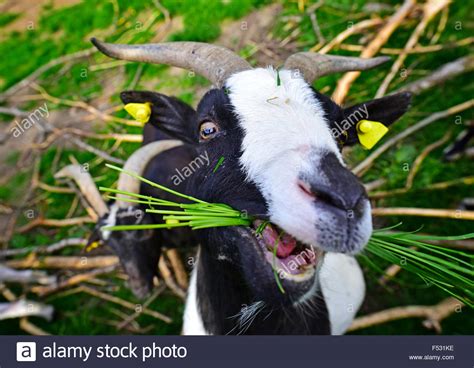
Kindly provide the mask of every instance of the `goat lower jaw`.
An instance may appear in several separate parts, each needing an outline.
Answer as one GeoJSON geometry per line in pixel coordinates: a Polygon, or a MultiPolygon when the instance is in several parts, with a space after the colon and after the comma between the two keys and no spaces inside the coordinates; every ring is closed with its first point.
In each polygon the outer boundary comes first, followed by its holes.
{"type": "MultiPolygon", "coordinates": [[[[314,278],[318,266],[321,262],[324,254],[322,250],[312,246],[308,246],[299,242],[292,236],[288,234],[284,234],[273,224],[268,224],[262,232],[258,235],[254,230],[252,231],[262,252],[265,259],[273,269],[275,269],[280,278],[295,282],[303,282],[308,280],[314,278]]],[[[253,224],[256,229],[262,222],[257,221],[253,224]]]]}

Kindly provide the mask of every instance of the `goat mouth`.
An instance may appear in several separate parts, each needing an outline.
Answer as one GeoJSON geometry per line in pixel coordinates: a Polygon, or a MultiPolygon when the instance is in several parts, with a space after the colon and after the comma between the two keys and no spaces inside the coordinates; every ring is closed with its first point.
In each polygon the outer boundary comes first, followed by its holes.
{"type": "Polygon", "coordinates": [[[265,224],[260,220],[255,220],[252,225],[252,233],[256,238],[259,246],[263,253],[265,259],[278,274],[280,278],[284,278],[289,280],[298,282],[305,281],[312,277],[316,270],[318,264],[323,255],[322,251],[310,245],[303,244],[290,234],[286,233],[274,224],[270,223],[265,224]]]}

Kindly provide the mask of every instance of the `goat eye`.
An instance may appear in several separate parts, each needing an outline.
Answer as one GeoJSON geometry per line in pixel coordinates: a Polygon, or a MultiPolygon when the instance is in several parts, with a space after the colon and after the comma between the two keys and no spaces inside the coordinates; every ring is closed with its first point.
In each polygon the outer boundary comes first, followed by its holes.
{"type": "Polygon", "coordinates": [[[200,135],[201,139],[206,140],[211,138],[214,137],[219,130],[217,125],[212,122],[208,121],[203,123],[200,126],[200,135]]]}

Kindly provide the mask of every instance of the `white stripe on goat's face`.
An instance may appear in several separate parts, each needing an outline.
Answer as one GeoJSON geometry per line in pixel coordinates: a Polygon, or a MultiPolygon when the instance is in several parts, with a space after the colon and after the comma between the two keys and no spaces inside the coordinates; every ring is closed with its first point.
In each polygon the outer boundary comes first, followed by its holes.
{"type": "MultiPolygon", "coordinates": [[[[284,70],[279,72],[279,86],[277,73],[273,68],[264,69],[260,68],[234,74],[227,82],[228,95],[233,106],[243,132],[241,165],[249,180],[257,184],[268,204],[270,221],[305,243],[319,245],[322,249],[353,252],[361,249],[366,243],[372,231],[369,201],[364,198],[357,202],[357,209],[350,206],[338,206],[349,213],[341,215],[341,210],[318,204],[321,198],[317,194],[312,198],[301,188],[306,186],[305,181],[312,182],[317,181],[331,190],[334,183],[334,174],[330,180],[323,165],[327,157],[332,157],[331,165],[341,171],[346,171],[340,152],[333,137],[321,103],[317,100],[313,91],[303,78],[293,71],[284,70]],[[343,218],[354,214],[357,210],[356,218],[349,220],[343,218]]],[[[356,180],[349,177],[351,186],[356,180]]],[[[335,192],[341,189],[341,185],[337,185],[335,192]]],[[[334,193],[335,198],[344,194],[334,193]]]]}

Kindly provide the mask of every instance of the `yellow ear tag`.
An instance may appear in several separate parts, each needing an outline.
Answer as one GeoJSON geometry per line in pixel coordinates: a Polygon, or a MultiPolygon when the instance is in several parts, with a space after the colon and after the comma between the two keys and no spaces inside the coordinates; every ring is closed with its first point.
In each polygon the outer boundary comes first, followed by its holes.
{"type": "Polygon", "coordinates": [[[93,242],[87,246],[85,250],[87,251],[85,252],[89,252],[96,248],[98,248],[100,245],[98,241],[95,241],[93,242]]]}
{"type": "Polygon", "coordinates": [[[356,127],[359,140],[364,149],[370,149],[388,132],[388,128],[379,122],[366,120],[362,120],[358,122],[356,127]]]}
{"type": "Polygon", "coordinates": [[[151,103],[146,102],[148,103],[130,103],[125,105],[124,108],[135,120],[143,124],[147,123],[150,117],[151,113],[151,103]]]}

